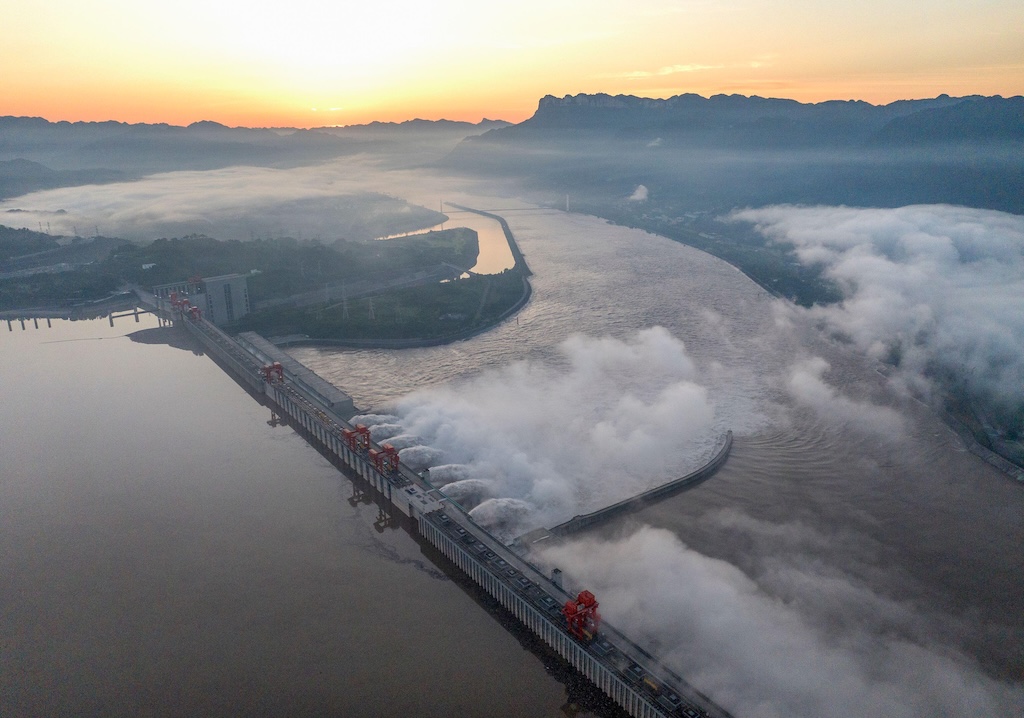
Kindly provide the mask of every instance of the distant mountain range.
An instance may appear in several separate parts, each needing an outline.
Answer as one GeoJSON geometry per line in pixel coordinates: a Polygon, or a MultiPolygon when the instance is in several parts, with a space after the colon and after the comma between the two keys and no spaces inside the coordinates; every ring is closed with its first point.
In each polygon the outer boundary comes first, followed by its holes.
{"type": "Polygon", "coordinates": [[[705,98],[692,93],[664,99],[600,94],[542,98],[534,116],[517,125],[494,129],[463,141],[443,163],[453,169],[516,179],[537,202],[573,194],[579,210],[608,214],[617,202],[630,217],[642,213],[675,217],[694,212],[725,212],[735,207],[783,203],[894,206],[919,203],[948,203],[1024,213],[1024,97],[940,97],[875,105],[860,101],[833,101],[811,104],[782,99],[721,95],[705,98]],[[645,186],[645,205],[627,201],[639,184],[645,186]]]}
{"type": "Polygon", "coordinates": [[[477,125],[464,122],[414,120],[402,123],[386,123],[301,130],[290,128],[258,129],[231,127],[206,120],[183,127],[164,124],[130,124],[118,122],[50,122],[42,118],[0,116],[0,199],[42,189],[131,179],[155,172],[179,170],[207,170],[236,165],[287,167],[314,164],[347,154],[370,152],[402,154],[409,163],[436,160],[466,137],[509,124],[501,121],[485,120],[477,125]],[[426,147],[440,147],[431,153],[426,147]]]}
{"type": "Polygon", "coordinates": [[[887,145],[912,144],[937,144],[975,142],[1012,143],[1024,142],[1024,97],[1018,96],[1010,98],[992,97],[966,98],[958,102],[942,106],[923,108],[916,112],[894,118],[878,131],[871,139],[877,143],[887,145]]]}
{"type": "Polygon", "coordinates": [[[598,206],[629,196],[640,183],[649,191],[651,205],[671,198],[671,212],[722,211],[732,207],[783,202],[888,206],[924,202],[948,202],[1024,213],[1024,97],[940,97],[875,105],[860,101],[833,101],[810,104],[790,100],[734,95],[701,96],[689,93],[666,99],[586,94],[542,98],[534,115],[516,126],[495,119],[476,123],[418,120],[305,130],[233,128],[205,120],[183,127],[164,124],[127,124],[119,122],[50,122],[40,118],[0,117],[0,198],[52,187],[129,179],[160,171],[213,169],[235,165],[286,167],[314,164],[344,155],[368,152],[388,167],[433,165],[522,181],[527,188],[580,196],[598,206]]]}
{"type": "Polygon", "coordinates": [[[611,134],[618,137],[687,144],[768,148],[796,146],[848,147],[867,143],[884,144],[947,142],[1024,141],[1024,97],[953,97],[942,95],[933,99],[900,101],[878,106],[861,101],[835,101],[807,104],[792,100],[717,94],[708,99],[691,93],[664,99],[599,94],[541,98],[536,114],[518,125],[492,131],[479,139],[486,142],[514,141],[529,137],[560,137],[567,133],[611,134]]]}
{"type": "Polygon", "coordinates": [[[352,151],[351,145],[340,138],[321,132],[306,130],[278,131],[267,129],[230,128],[214,122],[198,122],[185,127],[162,124],[129,124],[117,122],[49,122],[42,118],[0,117],[0,160],[26,159],[60,170],[103,168],[125,171],[137,174],[172,169],[210,169],[237,164],[288,166],[306,163],[352,151]]]}
{"type": "Polygon", "coordinates": [[[101,183],[117,181],[127,178],[124,172],[112,170],[54,170],[32,161],[18,158],[13,160],[0,160],[0,198],[15,196],[38,190],[92,183],[101,183]]]}
{"type": "Polygon", "coordinates": [[[485,131],[509,126],[511,123],[501,120],[493,120],[485,118],[478,123],[471,123],[462,121],[413,119],[401,122],[386,122],[376,121],[365,124],[341,126],[327,126],[313,129],[317,131],[330,133],[340,136],[352,136],[357,137],[366,136],[395,137],[422,134],[436,135],[459,134],[466,136],[479,134],[485,131]]]}

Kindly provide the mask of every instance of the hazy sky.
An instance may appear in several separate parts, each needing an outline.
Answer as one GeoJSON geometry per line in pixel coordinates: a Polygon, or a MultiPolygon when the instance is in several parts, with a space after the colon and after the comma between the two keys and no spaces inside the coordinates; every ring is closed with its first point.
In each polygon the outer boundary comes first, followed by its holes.
{"type": "Polygon", "coordinates": [[[1024,94],[1024,4],[1017,0],[862,0],[796,0],[787,4],[762,0],[522,0],[518,2],[377,0],[355,4],[337,0],[294,0],[290,2],[195,0],[157,3],[135,0],[0,0],[0,114],[44,116],[49,119],[190,122],[206,118],[227,124],[311,126],[422,118],[521,120],[533,113],[540,96],[602,92],[664,97],[685,92],[758,94],[809,101],[856,98],[876,102],[941,94],[1024,94]]]}

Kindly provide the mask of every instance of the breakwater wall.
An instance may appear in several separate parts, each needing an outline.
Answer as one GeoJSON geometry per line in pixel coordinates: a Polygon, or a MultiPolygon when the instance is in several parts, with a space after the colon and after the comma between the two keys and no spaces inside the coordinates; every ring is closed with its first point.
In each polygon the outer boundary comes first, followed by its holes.
{"type": "Polygon", "coordinates": [[[1024,483],[1024,468],[1020,467],[999,454],[982,445],[966,425],[947,411],[941,408],[936,411],[950,429],[959,436],[969,451],[1017,481],[1024,483]]]}
{"type": "Polygon", "coordinates": [[[175,318],[242,385],[261,397],[276,412],[289,419],[318,450],[329,453],[370,486],[388,510],[406,518],[414,531],[455,565],[562,658],[632,716],[639,718],[731,718],[727,712],[613,627],[605,623],[593,639],[579,638],[569,631],[561,608],[574,597],[532,563],[514,553],[473,520],[464,510],[419,475],[401,463],[392,470],[383,470],[372,459],[368,449],[381,450],[376,444],[354,449],[343,432],[354,427],[332,408],[323,390],[310,391],[311,379],[297,376],[292,368],[285,368],[283,379],[267,382],[262,372],[267,347],[251,334],[244,343],[234,340],[206,320],[179,316],[175,318]]]}
{"type": "Polygon", "coordinates": [[[710,460],[700,468],[682,477],[597,511],[583,515],[578,515],[567,521],[547,530],[551,536],[566,536],[610,519],[639,509],[654,502],[667,497],[705,480],[714,474],[727,459],[732,446],[733,434],[731,429],[719,439],[718,446],[710,460]]]}

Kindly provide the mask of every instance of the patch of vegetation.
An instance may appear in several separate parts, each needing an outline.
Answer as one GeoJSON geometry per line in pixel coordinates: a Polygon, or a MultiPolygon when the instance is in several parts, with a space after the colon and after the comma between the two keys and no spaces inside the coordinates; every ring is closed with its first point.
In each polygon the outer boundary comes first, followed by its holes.
{"type": "Polygon", "coordinates": [[[63,308],[76,304],[104,298],[116,291],[121,281],[116,271],[102,261],[117,247],[127,241],[103,237],[90,239],[58,237],[26,229],[14,229],[0,225],[0,276],[7,275],[0,282],[0,310],[19,309],[63,308]]]}
{"type": "MultiPolygon", "coordinates": [[[[231,331],[255,330],[268,335],[305,334],[315,338],[343,341],[434,341],[463,336],[490,326],[523,299],[528,287],[519,270],[509,270],[499,275],[474,275],[439,283],[437,268],[450,277],[475,265],[480,247],[475,230],[456,228],[384,240],[364,241],[340,241],[328,246],[316,241],[301,242],[290,238],[224,242],[202,235],[157,240],[145,246],[125,242],[109,248],[106,258],[62,272],[32,274],[0,281],[0,308],[63,308],[108,297],[127,282],[146,287],[182,281],[191,277],[250,272],[249,295],[252,305],[261,301],[288,298],[288,304],[248,315],[227,329],[231,331]],[[374,296],[347,300],[315,303],[323,294],[316,290],[348,280],[374,296]],[[419,284],[389,289],[389,283],[408,277],[419,284]]],[[[28,238],[37,243],[48,234],[28,238]]]]}
{"type": "MultiPolygon", "coordinates": [[[[250,280],[249,294],[252,302],[304,292],[329,283],[368,277],[401,275],[444,264],[466,270],[475,264],[479,248],[476,232],[461,228],[378,241],[340,241],[328,246],[315,241],[301,242],[291,238],[223,242],[203,235],[157,240],[145,246],[103,237],[58,248],[56,240],[48,235],[2,227],[0,231],[0,249],[7,249],[14,256],[43,252],[47,255],[34,263],[38,265],[74,262],[74,266],[53,267],[50,271],[0,280],[0,309],[35,308],[61,308],[106,297],[127,282],[147,287],[184,280],[194,276],[210,276],[257,271],[250,280]],[[84,250],[95,247],[98,251],[87,257],[84,250]]],[[[24,269],[11,263],[10,269],[24,269]]]]}
{"type": "Polygon", "coordinates": [[[970,432],[977,443],[1020,467],[1024,466],[1024,402],[1012,407],[996,402],[986,402],[975,398],[950,393],[945,398],[945,407],[947,412],[970,432]]]}
{"type": "Polygon", "coordinates": [[[466,270],[474,264],[479,250],[475,231],[457,228],[377,241],[339,241],[327,246],[317,241],[301,242],[292,238],[262,239],[244,242],[234,240],[222,242],[200,234],[172,239],[159,239],[146,246],[132,245],[121,249],[111,257],[125,279],[143,286],[152,286],[183,280],[193,276],[211,276],[258,271],[250,280],[249,291],[252,302],[311,290],[326,283],[372,276],[383,273],[402,274],[438,264],[449,264],[466,270]]]}
{"type": "Polygon", "coordinates": [[[474,275],[446,282],[429,284],[392,291],[374,297],[312,306],[277,309],[248,315],[229,327],[228,331],[257,331],[265,335],[305,334],[312,338],[357,342],[407,340],[411,339],[429,341],[464,335],[487,327],[499,319],[521,300],[527,289],[521,273],[513,268],[496,275],[474,275]]]}
{"type": "Polygon", "coordinates": [[[55,237],[26,229],[16,229],[0,225],[0,263],[15,257],[40,252],[57,248],[59,245],[55,237]]]}
{"type": "Polygon", "coordinates": [[[0,281],[0,310],[39,308],[66,308],[79,303],[94,301],[108,296],[117,291],[122,283],[117,274],[101,267],[87,267],[75,271],[54,273],[41,273],[0,281]]]}

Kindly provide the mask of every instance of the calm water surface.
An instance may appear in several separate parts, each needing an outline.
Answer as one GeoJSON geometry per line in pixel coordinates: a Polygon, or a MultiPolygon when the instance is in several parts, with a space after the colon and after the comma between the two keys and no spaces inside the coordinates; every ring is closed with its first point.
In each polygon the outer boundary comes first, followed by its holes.
{"type": "Polygon", "coordinates": [[[448,209],[446,213],[451,217],[449,221],[417,232],[392,235],[381,239],[385,240],[395,237],[402,237],[423,232],[462,227],[475,230],[478,236],[479,252],[477,263],[469,270],[478,274],[496,274],[513,267],[515,263],[502,228],[497,221],[483,216],[464,211],[448,209]]]}
{"type": "Polygon", "coordinates": [[[269,427],[270,414],[207,357],[166,345],[134,342],[124,334],[142,329],[159,332],[151,318],[138,325],[129,319],[53,323],[53,328],[0,330],[5,410],[0,426],[0,715],[218,715],[263,714],[365,716],[560,715],[567,690],[548,673],[544,664],[423,554],[403,530],[375,528],[377,507],[353,500],[353,485],[288,426],[269,427]]]}

